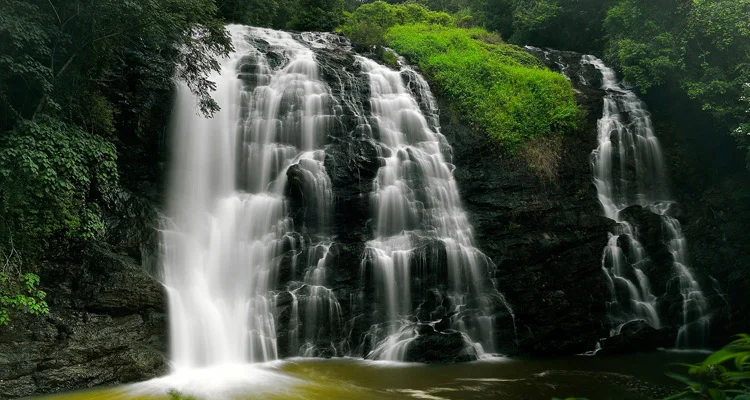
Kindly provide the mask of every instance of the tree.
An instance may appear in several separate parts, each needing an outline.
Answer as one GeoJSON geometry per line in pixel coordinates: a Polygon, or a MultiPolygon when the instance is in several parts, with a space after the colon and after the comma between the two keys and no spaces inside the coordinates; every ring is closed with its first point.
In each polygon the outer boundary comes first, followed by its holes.
{"type": "Polygon", "coordinates": [[[287,28],[300,31],[331,31],[342,23],[344,19],[344,0],[297,0],[296,9],[287,25],[287,28]]]}
{"type": "MultiPolygon", "coordinates": [[[[716,127],[732,134],[737,138],[740,148],[747,149],[750,142],[747,133],[749,123],[747,85],[750,80],[750,18],[750,0],[695,0],[688,2],[676,2],[672,0],[647,1],[643,0],[623,0],[608,11],[605,23],[607,38],[606,58],[623,74],[624,79],[636,85],[641,92],[662,87],[678,87],[685,95],[713,117],[716,127]]],[[[750,152],[748,158],[750,168],[750,152]]]]}
{"type": "Polygon", "coordinates": [[[218,0],[217,3],[220,15],[228,22],[265,27],[269,27],[273,25],[280,5],[276,0],[218,0]]]}
{"type": "Polygon", "coordinates": [[[37,292],[37,265],[80,244],[101,237],[104,229],[102,214],[118,184],[116,144],[129,143],[143,144],[164,129],[174,78],[184,81],[197,96],[201,112],[210,116],[218,107],[210,95],[215,84],[208,77],[220,67],[218,59],[231,51],[230,39],[213,0],[0,0],[0,253],[6,259],[0,270],[0,323],[5,323],[12,312],[44,313],[43,292],[37,292]]]}

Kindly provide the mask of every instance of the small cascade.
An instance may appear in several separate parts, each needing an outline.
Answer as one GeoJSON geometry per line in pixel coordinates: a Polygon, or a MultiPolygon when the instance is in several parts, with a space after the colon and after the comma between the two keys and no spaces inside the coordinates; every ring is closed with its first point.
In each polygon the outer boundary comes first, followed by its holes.
{"type": "Polygon", "coordinates": [[[664,236],[670,253],[673,259],[673,266],[682,300],[682,324],[678,330],[677,347],[685,348],[704,344],[707,340],[710,326],[710,316],[708,303],[698,282],[688,265],[687,241],[682,232],[681,225],[677,219],[670,216],[669,208],[675,205],[670,202],[656,203],[649,208],[662,217],[664,236]]]}
{"type": "Polygon", "coordinates": [[[652,293],[648,278],[641,268],[647,257],[645,250],[637,238],[636,232],[632,225],[625,220],[616,225],[615,232],[610,233],[607,245],[604,250],[602,258],[602,267],[607,279],[612,297],[608,305],[609,314],[614,326],[611,334],[618,334],[623,323],[636,319],[642,319],[655,328],[661,328],[661,324],[656,307],[657,297],[652,293]]]}
{"type": "Polygon", "coordinates": [[[619,224],[611,235],[602,255],[602,268],[607,277],[612,295],[609,310],[613,335],[617,334],[624,324],[640,319],[657,329],[665,325],[664,319],[668,317],[660,303],[665,296],[657,296],[648,277],[658,273],[653,266],[652,254],[648,254],[633,220],[633,206],[640,206],[661,218],[662,241],[671,256],[672,276],[666,284],[667,296],[672,287],[678,287],[681,305],[678,337],[676,345],[680,347],[699,346],[704,344],[709,326],[708,304],[698,283],[688,265],[687,243],[678,220],[671,215],[675,202],[670,200],[662,153],[645,106],[634,93],[618,82],[614,71],[597,58],[587,55],[582,57],[581,64],[593,67],[602,74],[602,89],[606,91],[602,116],[598,122],[598,147],[592,152],[591,162],[597,194],[605,215],[619,224]]]}
{"type": "Polygon", "coordinates": [[[359,57],[358,61],[369,78],[372,129],[379,144],[379,155],[382,161],[373,184],[372,200],[374,217],[375,238],[367,243],[366,257],[363,261],[363,271],[371,270],[382,306],[378,311],[380,324],[374,324],[369,333],[370,339],[375,345],[367,358],[403,360],[410,344],[424,332],[450,328],[460,331],[471,352],[481,356],[485,350],[494,351],[492,309],[494,305],[486,296],[491,293],[502,299],[491,280],[494,264],[473,245],[471,228],[460,204],[457,186],[452,174],[453,166],[445,161],[444,152],[451,150],[439,132],[435,102],[425,81],[409,67],[395,71],[366,58],[359,57]],[[424,280],[429,276],[442,278],[446,296],[430,304],[415,304],[433,285],[424,280]],[[466,314],[464,310],[470,301],[478,302],[466,314]],[[437,325],[446,318],[450,322],[447,327],[437,325]],[[415,317],[412,312],[416,307],[421,311],[415,317]]]}
{"type": "Polygon", "coordinates": [[[285,293],[291,296],[291,311],[289,321],[289,342],[290,354],[306,357],[323,355],[330,356],[344,356],[341,333],[344,329],[341,325],[342,315],[342,309],[333,291],[325,286],[327,282],[326,265],[330,248],[332,244],[323,242],[316,245],[306,251],[307,255],[306,269],[303,280],[290,282],[285,293]],[[327,346],[319,345],[328,342],[327,346]]]}

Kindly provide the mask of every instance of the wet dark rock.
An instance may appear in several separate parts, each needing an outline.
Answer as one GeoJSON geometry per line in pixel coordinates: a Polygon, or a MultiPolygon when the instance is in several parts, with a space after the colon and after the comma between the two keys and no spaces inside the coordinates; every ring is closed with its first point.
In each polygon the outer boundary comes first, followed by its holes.
{"type": "Polygon", "coordinates": [[[625,209],[620,213],[623,219],[630,222],[637,230],[639,240],[646,250],[652,261],[655,265],[654,268],[668,270],[672,262],[672,257],[667,246],[664,241],[666,234],[664,230],[662,217],[649,209],[634,205],[625,209]]]}
{"type": "Polygon", "coordinates": [[[627,323],[620,328],[620,333],[609,338],[605,339],[601,342],[602,347],[596,355],[624,354],[638,352],[653,351],[659,348],[666,348],[673,347],[676,340],[676,330],[672,328],[655,329],[643,320],[635,320],[627,323]]]}
{"type": "Polygon", "coordinates": [[[453,147],[455,173],[463,203],[473,227],[478,247],[497,264],[496,279],[499,291],[503,293],[515,315],[515,327],[512,318],[497,318],[495,329],[503,340],[496,340],[498,350],[506,354],[574,354],[592,350],[600,337],[606,336],[605,304],[609,295],[601,268],[601,254],[615,222],[604,217],[591,180],[589,157],[597,142],[596,122],[602,108],[602,91],[588,90],[577,94],[577,102],[587,113],[581,130],[567,133],[561,148],[559,168],[555,182],[541,181],[521,157],[506,155],[488,138],[470,129],[459,121],[459,117],[450,113],[448,105],[439,98],[442,130],[453,147]]]}
{"type": "Polygon", "coordinates": [[[711,312],[710,320],[711,332],[707,345],[716,348],[724,346],[737,332],[750,332],[750,248],[747,244],[747,233],[750,222],[750,173],[746,168],[745,153],[737,151],[736,144],[732,138],[717,132],[717,127],[701,110],[686,108],[681,104],[653,95],[644,98],[652,108],[655,129],[659,134],[672,182],[672,191],[680,206],[679,212],[672,216],[680,220],[687,242],[691,268],[694,272],[708,301],[711,312]]]}
{"type": "Polygon", "coordinates": [[[473,361],[477,359],[476,351],[465,342],[463,335],[458,331],[432,332],[426,332],[417,337],[408,345],[405,356],[405,361],[410,362],[439,363],[451,363],[473,361]]]}
{"type": "Polygon", "coordinates": [[[439,320],[435,325],[435,330],[439,332],[441,332],[449,329],[451,325],[451,318],[458,313],[454,312],[451,312],[439,320]]]}
{"type": "Polygon", "coordinates": [[[166,319],[162,287],[131,259],[102,245],[86,248],[82,254],[83,264],[74,265],[46,265],[40,275],[50,303],[51,314],[47,317],[19,316],[9,328],[0,330],[0,398],[9,398],[44,393],[66,391],[102,385],[112,385],[148,379],[166,372],[166,319]]]}
{"type": "Polygon", "coordinates": [[[419,324],[417,327],[416,332],[420,335],[425,335],[432,334],[436,332],[436,328],[433,326],[429,324],[419,324]]]}

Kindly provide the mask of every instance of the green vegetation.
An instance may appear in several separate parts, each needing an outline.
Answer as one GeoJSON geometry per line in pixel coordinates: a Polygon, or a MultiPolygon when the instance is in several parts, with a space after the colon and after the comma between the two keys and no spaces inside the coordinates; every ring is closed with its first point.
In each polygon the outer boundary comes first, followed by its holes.
{"type": "Polygon", "coordinates": [[[4,271],[0,273],[0,326],[8,325],[11,319],[11,315],[16,312],[26,313],[36,315],[46,315],[49,311],[48,306],[44,299],[47,294],[43,291],[38,289],[39,278],[36,274],[28,273],[19,276],[21,278],[16,278],[17,271],[4,271]]]}
{"type": "Polygon", "coordinates": [[[516,151],[531,140],[549,138],[576,127],[579,116],[570,84],[562,75],[552,72],[541,66],[535,58],[517,47],[503,44],[498,37],[478,28],[466,29],[435,25],[415,24],[392,27],[386,35],[389,45],[396,51],[418,65],[440,91],[448,97],[455,111],[470,123],[485,131],[507,150],[516,151]]]}
{"type": "Polygon", "coordinates": [[[624,78],[638,86],[641,91],[662,90],[675,86],[695,104],[712,116],[718,130],[731,133],[736,137],[739,147],[748,151],[748,169],[750,166],[750,78],[750,0],[696,0],[681,3],[666,1],[647,2],[632,0],[623,0],[609,10],[605,22],[607,37],[606,55],[608,60],[623,73],[624,78]]]}
{"type": "Polygon", "coordinates": [[[683,391],[664,400],[750,400],[750,335],[742,334],[733,342],[709,356],[703,362],[696,364],[687,364],[682,366],[687,367],[687,374],[668,373],[668,375],[686,385],[683,391]]]}
{"type": "Polygon", "coordinates": [[[112,143],[99,136],[87,133],[75,126],[56,120],[46,118],[42,121],[21,121],[17,128],[0,139],[0,190],[1,196],[0,211],[6,224],[18,243],[33,243],[42,248],[53,246],[62,247],[67,239],[77,239],[86,240],[96,238],[104,229],[99,204],[107,201],[117,183],[116,152],[112,143]],[[60,243],[48,243],[53,240],[64,241],[60,243]]]}
{"type": "Polygon", "coordinates": [[[382,0],[360,6],[354,13],[347,16],[346,23],[339,29],[356,45],[364,47],[386,45],[385,33],[393,26],[400,25],[420,23],[446,25],[446,26],[454,24],[454,18],[447,13],[430,11],[426,8],[415,3],[407,3],[395,5],[390,5],[382,0]]]}
{"type": "Polygon", "coordinates": [[[257,26],[304,31],[330,31],[337,27],[344,20],[344,0],[217,0],[219,12],[228,22],[257,26]]]}
{"type": "Polygon", "coordinates": [[[7,324],[14,313],[44,314],[48,311],[44,292],[39,289],[38,265],[58,255],[64,255],[83,243],[100,238],[105,230],[102,214],[118,189],[117,147],[126,143],[138,147],[148,147],[164,129],[175,77],[183,80],[198,97],[201,112],[210,116],[218,107],[210,95],[214,85],[207,76],[219,67],[216,57],[230,52],[231,44],[213,0],[54,1],[30,0],[0,0],[0,163],[0,253],[3,257],[0,272],[0,324],[7,324]]]}
{"type": "MultiPolygon", "coordinates": [[[[750,169],[750,17],[750,0],[615,0],[423,0],[419,2],[432,11],[420,11],[424,16],[444,11],[453,17],[453,24],[423,18],[396,20],[391,16],[398,7],[419,8],[411,2],[389,6],[377,2],[363,5],[352,14],[343,31],[355,41],[368,44],[383,45],[383,32],[393,25],[416,23],[434,23],[463,27],[480,27],[498,34],[510,43],[578,51],[602,57],[643,93],[647,91],[659,100],[649,105],[654,108],[668,109],[673,105],[691,109],[702,109],[706,114],[693,117],[707,120],[717,136],[729,134],[735,138],[740,149],[747,152],[747,165],[750,169]]],[[[356,2],[349,0],[347,9],[356,2]]]]}

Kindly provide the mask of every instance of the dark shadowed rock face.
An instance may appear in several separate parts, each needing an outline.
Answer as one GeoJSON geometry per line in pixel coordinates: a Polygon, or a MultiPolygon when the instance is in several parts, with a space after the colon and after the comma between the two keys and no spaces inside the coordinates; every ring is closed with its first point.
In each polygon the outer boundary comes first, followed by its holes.
{"type": "Polygon", "coordinates": [[[460,332],[449,330],[438,332],[433,330],[431,331],[423,332],[411,343],[407,349],[404,361],[411,362],[438,363],[450,363],[472,361],[477,359],[476,353],[471,347],[467,347],[465,340],[460,332]]]}
{"type": "Polygon", "coordinates": [[[505,352],[548,355],[580,353],[593,349],[598,339],[606,336],[605,301],[609,295],[601,268],[601,255],[613,222],[603,216],[590,178],[589,153],[596,145],[596,121],[601,112],[601,93],[594,90],[577,95],[578,104],[587,112],[584,128],[567,136],[563,144],[557,182],[542,182],[524,160],[501,153],[493,143],[460,123],[445,102],[441,104],[441,129],[453,147],[456,178],[461,189],[461,197],[473,226],[478,245],[497,265],[498,286],[514,309],[518,346],[514,347],[514,332],[503,329],[498,343],[505,343],[505,352]]]}
{"type": "MultiPolygon", "coordinates": [[[[719,347],[727,343],[733,334],[750,331],[750,246],[746,246],[747,228],[750,221],[750,174],[745,166],[746,160],[743,153],[737,151],[736,144],[708,114],[690,101],[665,88],[641,96],[649,108],[656,134],[662,147],[667,173],[671,182],[669,192],[678,203],[669,208],[669,215],[680,222],[687,241],[689,264],[709,304],[710,336],[706,346],[719,347]]],[[[648,256],[642,266],[658,296],[657,307],[664,326],[682,325],[681,309],[683,300],[672,266],[673,258],[664,242],[666,235],[664,223],[650,210],[635,206],[623,210],[623,218],[633,222],[648,256]]],[[[580,62],[580,54],[570,52],[527,48],[551,69],[565,73],[581,95],[601,85],[601,79],[590,74],[580,62]]],[[[579,103],[587,110],[597,96],[584,96],[589,99],[579,103]]],[[[598,117],[601,112],[594,111],[598,117]]]]}
{"type": "Polygon", "coordinates": [[[46,318],[20,317],[9,328],[0,330],[0,398],[9,398],[145,380],[166,372],[165,346],[166,316],[164,312],[164,297],[161,285],[145,273],[142,267],[126,256],[113,253],[107,247],[93,246],[82,252],[80,261],[65,264],[45,265],[40,274],[46,290],[51,311],[46,318]]]}
{"type": "Polygon", "coordinates": [[[660,348],[668,348],[673,346],[677,337],[677,333],[676,329],[670,328],[655,329],[643,320],[636,320],[627,323],[621,327],[619,333],[602,341],[601,344],[602,348],[597,352],[597,355],[624,354],[638,352],[653,351],[660,348]]]}

